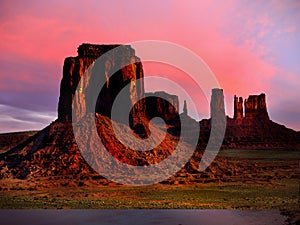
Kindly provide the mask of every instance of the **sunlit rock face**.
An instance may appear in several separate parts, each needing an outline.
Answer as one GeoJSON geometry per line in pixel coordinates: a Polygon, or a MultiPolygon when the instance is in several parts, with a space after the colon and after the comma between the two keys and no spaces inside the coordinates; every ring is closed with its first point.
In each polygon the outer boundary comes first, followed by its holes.
{"type": "Polygon", "coordinates": [[[234,119],[239,119],[243,118],[243,98],[241,97],[237,97],[235,94],[234,99],[234,119]]]}
{"type": "Polygon", "coordinates": [[[267,110],[266,101],[266,97],[264,93],[263,93],[259,95],[251,95],[247,98],[249,99],[245,99],[245,117],[248,118],[261,117],[259,118],[269,119],[269,116],[267,110]]]}
{"type": "Polygon", "coordinates": [[[160,117],[164,119],[166,123],[170,123],[174,121],[174,119],[176,119],[178,115],[179,104],[179,100],[177,95],[172,95],[162,91],[158,92],[150,93],[146,93],[146,114],[148,118],[156,117],[160,117]]]}
{"type": "MultiPolygon", "coordinates": [[[[142,64],[136,55],[134,49],[127,45],[103,45],[83,44],[78,47],[78,56],[74,57],[69,57],[65,59],[63,69],[63,77],[61,81],[59,104],[58,105],[58,121],[63,122],[68,122],[72,121],[72,103],[74,101],[75,115],[82,115],[89,112],[95,111],[106,116],[110,116],[113,102],[118,94],[126,85],[130,85],[127,92],[121,96],[123,103],[132,107],[138,98],[144,98],[144,85],[142,80],[143,76],[143,71],[142,64]],[[103,87],[95,88],[96,84],[91,81],[95,76],[100,76],[97,78],[105,84],[103,87]],[[100,91],[95,106],[88,101],[95,100],[90,96],[98,93],[90,93],[95,90],[100,91]],[[95,61],[100,56],[105,58],[101,61],[95,61]],[[76,96],[75,91],[79,92],[76,96]],[[84,79],[80,83],[80,79],[84,79]],[[115,71],[112,75],[112,71],[115,71]]],[[[144,104],[140,103],[132,113],[137,113],[144,112],[144,104]]],[[[121,122],[123,118],[115,118],[121,122]]],[[[138,118],[134,114],[132,118],[138,118]]]]}

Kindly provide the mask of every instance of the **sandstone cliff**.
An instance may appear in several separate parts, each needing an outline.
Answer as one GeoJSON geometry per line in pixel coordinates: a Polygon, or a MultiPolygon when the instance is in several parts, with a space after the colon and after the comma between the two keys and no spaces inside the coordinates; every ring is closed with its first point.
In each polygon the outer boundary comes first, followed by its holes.
{"type": "Polygon", "coordinates": [[[146,93],[145,95],[146,99],[146,114],[148,118],[156,117],[160,117],[164,119],[166,123],[171,123],[175,120],[178,115],[179,103],[178,96],[169,94],[165,92],[161,91],[161,92],[150,93],[146,93]]]}
{"type": "Polygon", "coordinates": [[[248,118],[260,117],[267,120],[269,119],[269,116],[267,110],[266,102],[266,98],[264,93],[263,93],[259,95],[251,95],[247,98],[249,99],[245,99],[245,117],[248,118]]]}
{"type": "Polygon", "coordinates": [[[238,119],[243,118],[243,98],[241,97],[237,97],[235,94],[234,99],[234,119],[238,119]]]}
{"type": "MultiPolygon", "coordinates": [[[[137,98],[144,98],[144,85],[142,81],[137,79],[143,78],[143,70],[142,65],[137,56],[135,56],[135,51],[130,46],[122,45],[101,45],[83,44],[78,47],[78,56],[74,57],[69,57],[65,59],[63,69],[63,75],[61,83],[58,110],[58,122],[68,122],[72,121],[72,103],[74,99],[74,106],[79,114],[95,110],[103,115],[110,116],[112,104],[115,98],[122,88],[129,84],[130,84],[129,93],[123,96],[123,101],[132,107],[137,98]],[[100,92],[96,106],[90,106],[89,102],[87,100],[94,84],[91,80],[94,76],[98,76],[107,84],[98,92],[100,92]],[[105,60],[94,65],[95,60],[105,53],[105,60]],[[81,83],[81,87],[77,88],[80,80],[83,76],[86,72],[85,80],[81,83]],[[115,68],[123,68],[112,74],[109,73],[115,68]],[[75,100],[74,98],[76,89],[80,92],[75,100]],[[113,76],[109,78],[109,74],[113,76]],[[96,107],[96,109],[91,108],[96,107]]],[[[143,111],[143,109],[138,108],[137,111],[143,111]]],[[[144,104],[140,104],[141,108],[144,104]]]]}
{"type": "MultiPolygon", "coordinates": [[[[77,146],[72,129],[72,106],[75,111],[77,124],[83,127],[86,121],[96,120],[97,131],[104,146],[115,158],[129,165],[145,165],[154,164],[162,160],[172,152],[178,142],[178,137],[167,132],[163,141],[156,147],[149,151],[136,151],[124,145],[115,135],[110,118],[112,105],[116,97],[125,86],[129,85],[127,91],[122,94],[122,102],[132,108],[130,116],[134,131],[139,135],[146,131],[148,120],[156,116],[161,116],[170,122],[178,117],[178,97],[163,93],[154,93],[159,97],[154,97],[149,103],[148,112],[145,101],[143,77],[143,70],[142,65],[131,46],[82,44],[78,49],[78,56],[65,58],[58,108],[58,119],[47,127],[30,138],[4,154],[0,155],[0,178],[13,176],[19,178],[46,176],[73,176],[79,177],[87,175],[92,176],[97,176],[83,158],[77,146]],[[100,90],[96,103],[93,107],[88,100],[95,84],[93,78],[98,75],[105,83],[104,87],[100,90]],[[102,56],[105,52],[104,61],[96,61],[97,57],[102,56]],[[95,120],[92,112],[97,112],[95,120]],[[84,114],[84,118],[77,117],[84,114]],[[136,105],[137,99],[141,99],[136,105]],[[163,96],[166,100],[159,98],[163,96]],[[117,70],[114,68],[122,68],[117,70]]],[[[130,131],[123,123],[128,118],[128,114],[126,118],[117,118],[117,124],[122,136],[128,139],[130,131]]],[[[82,131],[81,138],[89,145],[93,145],[93,139],[89,139],[91,135],[90,130],[82,131]]],[[[165,131],[156,127],[152,136],[163,136],[165,131]]]]}

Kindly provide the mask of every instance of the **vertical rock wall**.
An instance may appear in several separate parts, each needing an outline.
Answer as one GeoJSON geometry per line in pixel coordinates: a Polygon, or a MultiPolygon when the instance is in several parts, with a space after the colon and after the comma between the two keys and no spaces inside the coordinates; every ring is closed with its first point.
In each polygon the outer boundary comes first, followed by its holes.
{"type": "Polygon", "coordinates": [[[259,95],[251,95],[247,98],[249,99],[245,99],[245,117],[248,118],[260,117],[261,118],[269,119],[268,113],[267,111],[265,94],[263,93],[259,95]]]}
{"type": "MultiPolygon", "coordinates": [[[[72,105],[73,99],[76,109],[76,113],[80,114],[94,110],[104,115],[110,116],[111,109],[114,99],[122,88],[130,83],[129,94],[123,97],[127,104],[132,104],[136,101],[137,97],[144,97],[144,88],[143,81],[138,79],[143,77],[143,70],[142,65],[135,53],[134,49],[127,45],[103,45],[83,44],[78,47],[78,56],[74,57],[69,57],[65,59],[63,69],[63,77],[61,81],[60,94],[58,108],[58,121],[63,122],[68,122],[72,121],[72,105]],[[100,87],[99,88],[100,93],[98,99],[96,106],[89,106],[88,102],[86,102],[86,98],[89,93],[90,85],[95,85],[90,80],[92,76],[99,76],[105,80],[105,85],[100,92],[100,87]],[[93,74],[94,63],[98,57],[111,50],[112,50],[109,54],[105,56],[105,62],[101,65],[96,65],[98,70],[99,74],[93,74]],[[109,79],[109,73],[114,67],[123,68],[119,70],[109,79]],[[77,89],[80,80],[86,71],[87,74],[80,87],[77,89]],[[76,88],[79,92],[76,99],[74,99],[76,88]]],[[[135,111],[132,113],[145,110],[135,106],[135,111]]],[[[142,103],[139,107],[143,107],[142,103]]]]}
{"type": "Polygon", "coordinates": [[[269,116],[267,110],[266,101],[266,97],[264,93],[263,93],[259,95],[250,95],[244,102],[244,109],[243,110],[243,105],[243,101],[242,97],[240,97],[234,96],[234,119],[249,118],[260,118],[264,119],[269,120],[269,116]],[[245,110],[245,116],[243,116],[243,111],[244,110],[245,110]]]}
{"type": "Polygon", "coordinates": [[[146,93],[146,114],[148,118],[157,117],[161,117],[165,119],[167,123],[170,122],[176,118],[178,114],[179,106],[179,101],[178,96],[169,94],[165,92],[161,91],[160,92],[150,93],[146,93]],[[153,95],[157,97],[151,97],[149,96],[154,96],[153,95]]]}
{"type": "Polygon", "coordinates": [[[237,97],[235,94],[234,99],[234,119],[238,119],[243,118],[243,98],[241,97],[237,97]]]}
{"type": "Polygon", "coordinates": [[[225,115],[224,99],[223,90],[223,89],[214,88],[213,90],[212,88],[212,94],[211,98],[210,107],[211,118],[216,117],[214,118],[219,118],[221,115],[221,117],[225,115]]]}

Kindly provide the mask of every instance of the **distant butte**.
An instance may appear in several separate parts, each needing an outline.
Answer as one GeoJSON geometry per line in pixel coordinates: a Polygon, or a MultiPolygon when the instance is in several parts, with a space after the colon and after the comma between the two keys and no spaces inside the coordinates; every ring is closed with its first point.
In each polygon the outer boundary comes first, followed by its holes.
{"type": "MultiPolygon", "coordinates": [[[[300,150],[300,137],[299,132],[297,132],[284,126],[270,120],[267,109],[266,98],[266,94],[262,93],[259,95],[251,95],[243,102],[243,98],[241,97],[234,96],[234,117],[232,118],[227,116],[226,131],[222,147],[224,149],[289,149],[300,150]]],[[[209,137],[210,131],[210,119],[205,119],[200,121],[200,144],[204,147],[209,137]]]]}
{"type": "Polygon", "coordinates": [[[245,110],[243,108],[243,101],[242,97],[237,98],[239,97],[234,96],[234,119],[251,118],[255,118],[259,117],[268,120],[269,118],[268,111],[267,113],[266,97],[264,93],[263,93],[259,95],[250,95],[247,100],[246,98],[244,104],[245,110]],[[244,115],[243,111],[244,112],[245,112],[245,117],[244,115]]]}

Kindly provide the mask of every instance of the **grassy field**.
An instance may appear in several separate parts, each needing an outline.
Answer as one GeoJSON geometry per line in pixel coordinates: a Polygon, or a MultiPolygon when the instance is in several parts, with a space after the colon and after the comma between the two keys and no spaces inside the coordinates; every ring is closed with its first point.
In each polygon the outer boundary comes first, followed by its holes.
{"type": "MultiPolygon", "coordinates": [[[[258,182],[246,183],[242,181],[234,182],[227,182],[203,184],[182,184],[178,185],[164,184],[158,184],[149,186],[137,187],[119,185],[112,183],[108,183],[105,185],[99,185],[88,180],[81,182],[75,180],[71,185],[66,186],[62,185],[61,181],[51,180],[45,177],[34,180],[26,180],[6,179],[0,180],[0,208],[5,209],[101,209],[265,209],[298,210],[299,188],[299,180],[294,177],[279,179],[272,179],[272,182],[258,182]],[[53,185],[47,186],[47,182],[53,185]]],[[[220,152],[219,156],[228,160],[237,162],[245,160],[265,162],[274,166],[272,174],[276,174],[276,170],[281,171],[278,175],[284,173],[284,168],[279,167],[282,165],[299,163],[299,153],[288,151],[266,151],[244,150],[224,150],[220,152]],[[281,163],[285,160],[285,164],[281,163]]],[[[290,173],[289,169],[286,173],[290,173]]],[[[248,172],[251,173],[252,169],[248,172]]]]}
{"type": "Polygon", "coordinates": [[[218,156],[226,158],[243,159],[256,160],[277,161],[279,161],[300,160],[300,153],[299,151],[279,150],[249,150],[231,149],[221,150],[218,155],[218,156]]]}
{"type": "MultiPolygon", "coordinates": [[[[12,179],[11,183],[6,180],[0,180],[0,208],[4,209],[18,208],[25,209],[40,208],[59,209],[63,208],[72,209],[169,209],[258,209],[273,209],[294,210],[298,210],[299,188],[299,180],[291,177],[284,179],[276,179],[271,182],[260,182],[246,183],[242,181],[238,182],[229,182],[202,184],[187,184],[181,185],[159,184],[141,187],[135,187],[120,185],[109,183],[102,185],[89,184],[89,180],[81,185],[78,184],[65,187],[59,186],[47,188],[46,182],[56,182],[45,178],[36,181],[35,188],[27,188],[32,184],[30,180],[18,180],[12,179]]],[[[291,151],[233,150],[222,150],[219,154],[220,157],[238,162],[242,160],[265,162],[274,165],[272,173],[276,175],[276,170],[283,172],[279,165],[283,162],[299,163],[299,152],[291,151]]],[[[286,170],[287,175],[290,170],[286,170]]],[[[255,174],[250,174],[255,177],[255,174]]]]}
{"type": "Polygon", "coordinates": [[[65,187],[61,188],[54,188],[46,190],[35,190],[31,191],[25,190],[14,190],[0,193],[0,208],[5,209],[17,208],[26,209],[38,208],[43,209],[60,209],[64,208],[71,209],[167,209],[240,209],[277,209],[294,210],[298,208],[298,202],[299,188],[298,179],[281,181],[276,187],[270,186],[245,185],[241,183],[230,184],[210,185],[164,185],[160,184],[144,187],[131,187],[119,185],[111,186],[102,186],[98,188],[93,187],[69,188],[65,187]]]}

